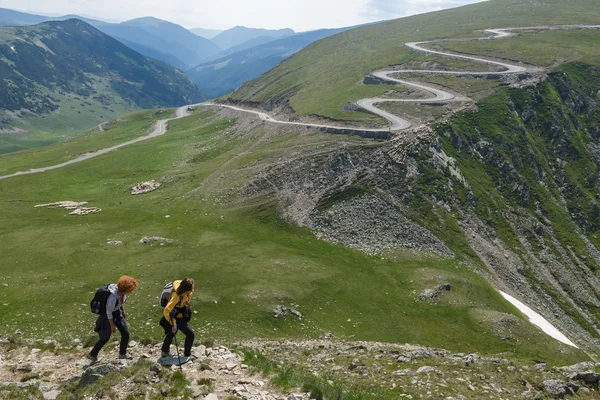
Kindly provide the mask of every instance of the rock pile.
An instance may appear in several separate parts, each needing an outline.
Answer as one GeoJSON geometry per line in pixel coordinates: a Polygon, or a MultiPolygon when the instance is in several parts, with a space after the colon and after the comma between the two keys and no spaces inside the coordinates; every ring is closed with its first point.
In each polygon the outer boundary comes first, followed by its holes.
{"type": "Polygon", "coordinates": [[[392,207],[377,196],[371,195],[365,195],[338,203],[313,218],[312,227],[315,231],[317,237],[332,242],[361,250],[371,254],[393,249],[404,249],[428,252],[434,252],[444,256],[452,257],[453,253],[437,238],[430,232],[413,222],[398,210],[392,207]]]}
{"type": "Polygon", "coordinates": [[[148,244],[148,243],[152,244],[154,242],[159,242],[160,245],[164,245],[166,243],[173,243],[173,239],[166,238],[158,236],[149,237],[145,236],[141,239],[140,238],[140,243],[144,244],[148,244]]]}
{"type": "Polygon", "coordinates": [[[388,152],[388,156],[397,163],[402,164],[404,163],[408,154],[422,142],[434,137],[435,135],[432,129],[427,125],[421,125],[416,128],[406,131],[401,132],[395,135],[392,140],[392,144],[391,148],[388,152]]]}
{"type": "Polygon", "coordinates": [[[94,207],[80,207],[68,214],[71,215],[86,215],[98,213],[102,211],[100,208],[94,207]]]}
{"type": "Polygon", "coordinates": [[[288,307],[281,305],[277,305],[273,311],[273,315],[275,318],[284,317],[288,315],[292,315],[301,319],[302,315],[296,308],[292,307],[288,307]]]}
{"type": "Polygon", "coordinates": [[[452,285],[448,283],[440,285],[439,286],[433,289],[426,289],[419,295],[419,299],[422,300],[428,300],[433,299],[446,292],[450,291],[452,287],[452,285]]]}
{"type": "Polygon", "coordinates": [[[133,195],[137,195],[146,193],[151,192],[159,188],[161,185],[160,183],[153,180],[152,181],[148,181],[140,183],[131,188],[131,194],[133,195]]]}
{"type": "Polygon", "coordinates": [[[49,203],[36,205],[35,208],[45,207],[54,208],[63,208],[67,210],[74,210],[68,214],[70,215],[86,215],[98,213],[102,211],[99,207],[82,207],[89,202],[61,201],[59,202],[49,203]]]}

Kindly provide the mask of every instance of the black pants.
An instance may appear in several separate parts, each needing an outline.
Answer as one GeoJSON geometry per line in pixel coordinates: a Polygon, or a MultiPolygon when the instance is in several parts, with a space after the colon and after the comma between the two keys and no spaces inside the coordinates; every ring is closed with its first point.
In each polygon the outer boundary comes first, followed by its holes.
{"type": "MultiPolygon", "coordinates": [[[[97,357],[99,352],[102,348],[109,340],[111,336],[111,330],[110,323],[106,315],[100,315],[97,320],[95,330],[99,335],[99,339],[90,352],[90,356],[97,357]]],[[[119,354],[122,355],[126,355],[130,335],[127,323],[125,319],[121,318],[118,322],[114,320],[116,328],[118,329],[121,335],[119,354]]]]}
{"type": "MultiPolygon", "coordinates": [[[[186,336],[185,340],[184,349],[184,356],[191,356],[191,350],[195,337],[194,331],[188,324],[186,319],[176,319],[176,323],[178,330],[186,336]]],[[[174,335],[172,332],[172,326],[163,316],[160,321],[160,325],[164,329],[166,337],[165,336],[161,351],[168,354],[174,335]]]]}

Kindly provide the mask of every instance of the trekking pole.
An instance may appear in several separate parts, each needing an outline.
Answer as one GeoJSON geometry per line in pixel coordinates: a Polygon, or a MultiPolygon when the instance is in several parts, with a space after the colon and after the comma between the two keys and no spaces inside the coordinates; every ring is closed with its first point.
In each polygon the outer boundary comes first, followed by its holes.
{"type": "Polygon", "coordinates": [[[176,348],[178,360],[178,363],[180,368],[180,372],[182,372],[182,368],[179,351],[178,347],[178,343],[176,333],[174,335],[174,341],[176,348]]]}

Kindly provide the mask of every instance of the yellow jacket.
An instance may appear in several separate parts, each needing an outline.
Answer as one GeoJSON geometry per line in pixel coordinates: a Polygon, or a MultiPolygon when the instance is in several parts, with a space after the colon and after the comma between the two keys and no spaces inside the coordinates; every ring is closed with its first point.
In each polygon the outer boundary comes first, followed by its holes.
{"type": "Polygon", "coordinates": [[[182,281],[178,280],[173,282],[173,291],[171,294],[170,300],[163,310],[163,315],[168,322],[173,326],[177,325],[176,324],[176,319],[180,319],[185,318],[185,315],[181,312],[176,315],[175,318],[171,318],[170,314],[174,308],[178,308],[182,309],[188,306],[191,299],[192,293],[180,295],[176,293],[179,286],[182,281]]]}

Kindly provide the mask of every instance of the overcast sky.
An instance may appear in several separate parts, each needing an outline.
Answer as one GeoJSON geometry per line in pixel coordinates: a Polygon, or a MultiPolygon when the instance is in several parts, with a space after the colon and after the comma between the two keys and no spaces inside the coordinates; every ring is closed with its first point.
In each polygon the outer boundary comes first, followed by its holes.
{"type": "Polygon", "coordinates": [[[392,19],[416,14],[475,3],[483,0],[209,0],[0,0],[0,7],[13,9],[26,12],[57,15],[68,14],[77,14],[115,21],[121,21],[146,16],[152,16],[163,19],[191,28],[197,27],[216,29],[227,29],[237,25],[269,29],[290,28],[299,31],[349,26],[370,22],[392,19]]]}

